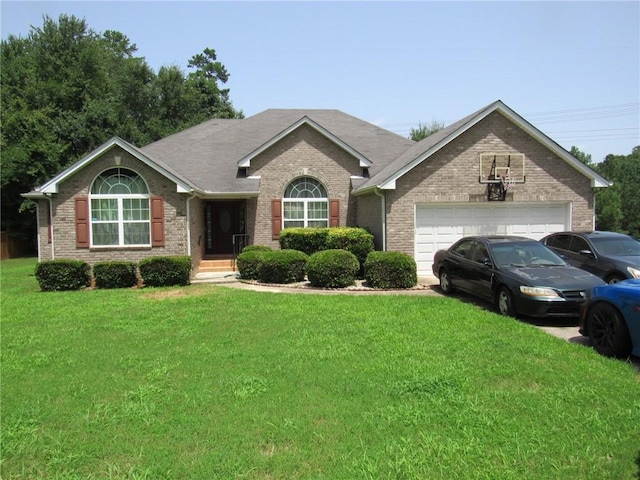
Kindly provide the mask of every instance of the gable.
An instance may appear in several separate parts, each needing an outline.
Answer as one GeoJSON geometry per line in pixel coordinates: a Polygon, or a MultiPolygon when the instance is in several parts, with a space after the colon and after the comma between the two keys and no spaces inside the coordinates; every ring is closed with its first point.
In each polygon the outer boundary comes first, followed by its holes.
{"type": "Polygon", "coordinates": [[[95,161],[114,149],[120,149],[124,151],[170,180],[176,184],[177,192],[184,193],[193,191],[193,187],[177,173],[172,171],[169,167],[163,165],[157,161],[150,158],[135,147],[127,142],[117,137],[114,137],[102,145],[74,164],[63,171],[52,179],[33,191],[22,195],[28,198],[36,198],[44,196],[46,194],[58,193],[60,184],[74,176],[80,171],[95,161]]]}
{"type": "Polygon", "coordinates": [[[354,192],[358,194],[377,189],[395,189],[397,180],[412,171],[415,167],[433,156],[436,152],[458,140],[460,136],[492,115],[497,114],[501,115],[513,126],[543,146],[575,170],[590,180],[592,187],[608,187],[610,183],[564,149],[500,101],[497,101],[419,142],[410,148],[392,162],[381,172],[373,177],[354,192]]]}

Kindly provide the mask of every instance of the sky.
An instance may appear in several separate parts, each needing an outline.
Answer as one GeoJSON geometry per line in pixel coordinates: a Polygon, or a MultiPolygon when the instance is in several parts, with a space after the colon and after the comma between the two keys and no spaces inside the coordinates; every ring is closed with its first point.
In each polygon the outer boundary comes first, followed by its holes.
{"type": "Polygon", "coordinates": [[[574,145],[598,162],[608,154],[625,155],[640,143],[640,2],[512,1],[431,2],[337,1],[260,2],[88,1],[0,1],[1,36],[4,41],[11,35],[25,37],[35,28],[42,26],[45,14],[56,20],[62,13],[85,19],[89,27],[99,33],[112,29],[126,35],[156,73],[161,66],[176,65],[188,73],[187,60],[207,48],[213,48],[231,76],[225,86],[235,108],[250,116],[269,108],[304,108],[337,109],[407,137],[412,128],[435,122],[448,125],[500,99],[568,151],[574,145]]]}

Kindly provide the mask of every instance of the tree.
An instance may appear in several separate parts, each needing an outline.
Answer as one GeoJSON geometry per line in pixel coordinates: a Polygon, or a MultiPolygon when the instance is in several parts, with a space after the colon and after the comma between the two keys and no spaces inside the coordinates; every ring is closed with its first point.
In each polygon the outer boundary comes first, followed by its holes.
{"type": "Polygon", "coordinates": [[[213,117],[242,118],[242,113],[234,109],[227,89],[219,89],[218,82],[225,83],[230,75],[217,59],[213,48],[191,58],[189,65],[197,70],[187,76],[177,67],[162,67],[157,76],[143,58],[134,57],[137,47],[123,33],[108,30],[101,34],[89,28],[85,20],[62,14],[57,21],[45,15],[42,27],[33,27],[26,38],[10,36],[0,44],[0,119],[2,127],[0,134],[1,198],[1,228],[26,241],[35,239],[34,205],[19,196],[49,179],[113,136],[119,136],[137,145],[143,145],[213,117]]]}
{"type": "Polygon", "coordinates": [[[604,177],[613,182],[613,186],[606,189],[607,193],[601,193],[598,197],[596,204],[596,214],[600,213],[603,217],[598,222],[598,229],[605,229],[618,231],[640,237],[640,146],[635,146],[630,155],[607,155],[604,161],[596,165],[597,172],[604,177]],[[614,212],[618,209],[619,213],[614,212]]]}
{"type": "Polygon", "coordinates": [[[592,163],[592,158],[591,154],[587,154],[578,149],[578,147],[574,146],[572,146],[570,152],[571,154],[583,163],[593,169],[595,166],[593,162],[592,163]]]}
{"type": "Polygon", "coordinates": [[[438,131],[444,129],[444,123],[433,120],[428,124],[422,124],[420,121],[416,128],[411,128],[409,138],[414,141],[418,142],[438,131]]]}

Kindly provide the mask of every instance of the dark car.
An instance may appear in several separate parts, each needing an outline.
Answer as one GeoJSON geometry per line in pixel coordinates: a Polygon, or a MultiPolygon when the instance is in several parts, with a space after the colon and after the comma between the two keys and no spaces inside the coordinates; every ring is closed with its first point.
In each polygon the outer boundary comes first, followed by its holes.
{"type": "Polygon", "coordinates": [[[640,242],[628,235],[613,232],[599,231],[591,232],[562,232],[549,235],[542,239],[541,242],[556,252],[570,264],[574,266],[590,272],[603,279],[608,283],[615,283],[625,279],[640,278],[640,242]]]}
{"type": "Polygon", "coordinates": [[[525,237],[501,236],[476,236],[461,239],[447,250],[440,250],[435,255],[432,269],[435,276],[439,277],[441,290],[446,294],[458,289],[493,302],[501,314],[512,316],[518,314],[537,317],[577,317],[585,297],[585,292],[591,288],[604,283],[601,279],[585,271],[570,266],[551,250],[539,242],[525,237]]]}
{"type": "Polygon", "coordinates": [[[598,286],[587,292],[587,297],[582,309],[580,324],[580,333],[591,338],[595,348],[598,352],[606,356],[627,357],[632,354],[640,357],[640,280],[635,279],[623,281],[613,285],[598,286]]]}

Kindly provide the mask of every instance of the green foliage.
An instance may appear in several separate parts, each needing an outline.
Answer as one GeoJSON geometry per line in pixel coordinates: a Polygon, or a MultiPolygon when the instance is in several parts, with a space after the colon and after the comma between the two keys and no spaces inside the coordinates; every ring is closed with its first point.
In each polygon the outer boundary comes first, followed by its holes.
{"type": "Polygon", "coordinates": [[[285,284],[297,282],[304,280],[306,271],[306,263],[309,256],[300,251],[287,249],[277,250],[269,252],[265,252],[262,258],[262,263],[260,271],[260,282],[267,283],[285,284]]]}
{"type": "Polygon", "coordinates": [[[98,288],[104,288],[108,289],[115,288],[127,288],[135,286],[137,283],[136,265],[134,262],[122,261],[111,261],[109,262],[102,262],[96,263],[93,267],[93,276],[95,280],[95,286],[98,288]]]}
{"type": "Polygon", "coordinates": [[[90,286],[91,280],[89,264],[83,261],[73,260],[61,259],[42,262],[36,265],[35,275],[42,291],[55,291],[78,290],[90,286]]]}
{"type": "Polygon", "coordinates": [[[179,285],[187,285],[190,283],[191,263],[191,258],[187,256],[159,256],[155,257],[150,257],[143,260],[139,263],[139,270],[145,286],[153,287],[157,287],[179,285]]]}
{"type": "Polygon", "coordinates": [[[360,269],[360,263],[354,254],[345,250],[339,249],[331,249],[314,253],[309,258],[307,264],[307,277],[312,286],[316,287],[333,288],[342,288],[353,285],[360,269]]]}
{"type": "Polygon", "coordinates": [[[332,228],[291,228],[283,229],[280,233],[280,242],[281,248],[298,250],[310,255],[322,250],[335,249],[341,249],[346,250],[354,254],[360,263],[360,276],[362,276],[364,263],[369,253],[374,250],[373,236],[366,229],[355,227],[336,227],[332,228]]]}
{"type": "Polygon", "coordinates": [[[310,255],[318,251],[326,249],[326,245],[329,228],[307,228],[298,227],[294,228],[286,228],[280,231],[279,237],[279,241],[281,249],[290,249],[300,251],[310,255]]]}
{"type": "Polygon", "coordinates": [[[346,250],[355,255],[359,262],[360,268],[358,276],[362,278],[364,271],[364,264],[368,256],[374,249],[374,239],[373,235],[363,228],[349,227],[339,227],[337,228],[330,228],[327,236],[326,249],[341,249],[346,250]]]}
{"type": "Polygon", "coordinates": [[[270,246],[264,245],[247,245],[242,249],[242,253],[254,251],[263,251],[261,252],[267,251],[271,251],[274,249],[270,246]]]}
{"type": "Polygon", "coordinates": [[[410,256],[401,252],[371,252],[368,257],[364,265],[365,273],[365,279],[369,286],[376,288],[381,288],[386,289],[391,288],[402,289],[414,287],[417,283],[417,267],[414,259],[410,256]]]}
{"type": "Polygon", "coordinates": [[[444,128],[444,123],[433,120],[428,124],[423,124],[419,121],[418,127],[410,129],[409,138],[414,141],[418,142],[444,128]]]}
{"type": "Polygon", "coordinates": [[[225,83],[229,75],[222,64],[216,60],[215,50],[206,48],[203,53],[193,57],[188,66],[195,70],[186,76],[178,67],[162,67],[156,76],[143,57],[134,57],[137,48],[124,34],[109,30],[99,33],[89,28],[85,20],[63,14],[56,20],[46,16],[41,27],[33,27],[26,38],[11,36],[1,42],[0,85],[0,157],[2,172],[1,187],[1,228],[30,241],[35,238],[34,205],[20,196],[45,182],[113,136],[119,136],[136,145],[143,145],[213,117],[242,118],[242,113],[235,110],[230,102],[227,89],[219,89],[218,82],[225,83]]]}
{"type": "Polygon", "coordinates": [[[608,155],[605,160],[596,166],[597,172],[607,179],[613,182],[613,186],[606,189],[596,197],[596,212],[598,229],[617,231],[640,237],[640,196],[639,192],[640,180],[640,146],[635,146],[630,155],[608,155]]]}
{"type": "Polygon", "coordinates": [[[259,280],[263,258],[266,253],[271,250],[252,249],[248,250],[244,249],[242,253],[239,254],[236,260],[237,267],[240,274],[240,278],[250,280],[259,280]]]}

